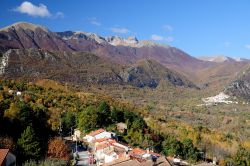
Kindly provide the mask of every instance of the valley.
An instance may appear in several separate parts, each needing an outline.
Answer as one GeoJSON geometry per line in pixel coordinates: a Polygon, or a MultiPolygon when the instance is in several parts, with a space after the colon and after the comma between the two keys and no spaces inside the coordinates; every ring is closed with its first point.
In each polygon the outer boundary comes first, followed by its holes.
{"type": "MultiPolygon", "coordinates": [[[[42,102],[37,94],[31,94],[36,96],[35,105],[39,103],[54,108],[48,108],[53,123],[49,124],[53,132],[59,125],[58,118],[66,112],[78,112],[84,110],[79,105],[85,104],[84,111],[90,105],[98,105],[103,100],[108,100],[110,105],[121,106],[138,115],[145,121],[147,127],[140,132],[145,133],[149,130],[162,136],[174,136],[177,140],[182,141],[189,138],[200,151],[205,152],[209,159],[215,157],[221,161],[231,160],[237,153],[239,146],[250,149],[250,116],[249,101],[250,87],[249,72],[250,61],[246,59],[238,60],[223,58],[222,57],[211,59],[204,58],[198,59],[189,55],[180,49],[167,45],[158,44],[151,41],[141,41],[134,37],[124,38],[115,36],[103,37],[93,33],[67,31],[63,32],[53,32],[44,26],[21,22],[0,29],[0,49],[1,53],[0,76],[3,85],[1,91],[4,99],[8,101],[7,88],[17,87],[18,82],[25,82],[25,87],[34,93],[32,87],[46,89],[37,90],[42,97],[42,102]],[[53,96],[54,92],[65,97],[70,96],[75,99],[74,105],[70,107],[72,101],[67,99],[67,103],[62,102],[58,108],[52,99],[47,104],[45,94],[53,96]],[[208,104],[204,103],[204,99],[220,94],[222,92],[226,94],[231,102],[212,103],[208,104]]],[[[134,141],[127,139],[126,142],[136,142],[134,137],[134,141]]],[[[104,126],[111,128],[111,124],[104,126]]],[[[10,109],[7,103],[6,110],[10,109]]],[[[134,143],[139,146],[143,146],[138,143],[134,143]]],[[[31,93],[27,89],[27,94],[31,93]]],[[[13,97],[17,103],[17,98],[13,97]]],[[[26,105],[31,100],[27,100],[26,105]]],[[[163,149],[158,148],[159,152],[163,149]]]]}

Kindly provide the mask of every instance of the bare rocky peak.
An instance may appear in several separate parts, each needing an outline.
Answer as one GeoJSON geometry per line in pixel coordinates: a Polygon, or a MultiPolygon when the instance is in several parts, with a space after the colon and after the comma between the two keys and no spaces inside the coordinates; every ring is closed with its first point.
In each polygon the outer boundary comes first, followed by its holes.
{"type": "Polygon", "coordinates": [[[4,52],[8,50],[9,49],[25,49],[34,48],[38,49],[57,50],[70,51],[73,49],[67,45],[64,40],[59,37],[56,33],[52,32],[45,27],[42,26],[24,22],[19,22],[14,24],[13,24],[4,28],[0,29],[0,52],[4,52]]]}
{"type": "Polygon", "coordinates": [[[81,31],[72,32],[70,31],[71,32],[71,36],[67,36],[62,38],[66,40],[71,39],[80,39],[82,38],[88,40],[93,40],[100,44],[101,43],[102,43],[106,42],[105,38],[102,37],[94,33],[83,32],[81,31]]]}
{"type": "Polygon", "coordinates": [[[85,32],[79,31],[66,31],[64,32],[60,32],[56,33],[58,34],[65,40],[69,40],[73,39],[76,40],[80,40],[82,39],[94,41],[100,44],[105,43],[115,46],[120,46],[137,47],[141,47],[160,46],[165,47],[167,48],[171,46],[166,45],[158,44],[152,41],[147,40],[143,40],[139,41],[136,37],[133,36],[125,38],[117,36],[113,36],[103,37],[98,35],[94,33],[85,32]]]}
{"type": "Polygon", "coordinates": [[[110,36],[112,37],[107,37],[106,40],[112,45],[116,46],[120,45],[125,46],[130,46],[134,47],[134,46],[138,45],[139,42],[137,38],[135,37],[122,38],[117,36],[110,36]]]}
{"type": "Polygon", "coordinates": [[[133,36],[126,38],[124,38],[116,36],[110,36],[105,38],[108,43],[114,46],[122,46],[137,47],[137,48],[140,47],[145,47],[158,46],[167,47],[167,48],[171,46],[160,44],[158,44],[152,41],[148,40],[139,40],[135,37],[133,36]]]}
{"type": "MultiPolygon", "coordinates": [[[[98,35],[94,33],[85,32],[79,31],[66,31],[64,32],[58,32],[57,35],[61,36],[63,40],[69,40],[73,39],[78,40],[82,39],[87,40],[94,41],[100,44],[102,43],[106,43],[110,44],[114,46],[120,46],[139,47],[150,46],[154,46],[159,45],[157,46],[162,46],[164,45],[157,44],[152,41],[150,41],[144,40],[140,41],[135,37],[133,36],[125,38],[120,37],[116,36],[103,37],[98,35]]],[[[25,30],[23,31],[29,30],[34,32],[35,31],[39,29],[45,32],[50,32],[47,28],[43,26],[25,22],[18,22],[8,26],[1,29],[0,30],[0,31],[5,32],[9,32],[15,30],[25,30]]]]}
{"type": "Polygon", "coordinates": [[[9,26],[5,27],[1,29],[0,30],[1,31],[8,31],[12,29],[13,29],[20,30],[18,29],[28,30],[35,31],[37,29],[41,29],[46,32],[50,32],[49,31],[46,27],[39,25],[34,24],[25,22],[18,22],[16,23],[15,23],[9,26]]]}
{"type": "Polygon", "coordinates": [[[198,59],[205,61],[214,62],[218,63],[229,62],[235,62],[236,60],[232,58],[226,56],[220,55],[218,56],[208,56],[198,57],[198,59]]]}
{"type": "Polygon", "coordinates": [[[249,62],[250,60],[249,59],[241,58],[233,58],[238,62],[244,62],[242,61],[249,62]]]}

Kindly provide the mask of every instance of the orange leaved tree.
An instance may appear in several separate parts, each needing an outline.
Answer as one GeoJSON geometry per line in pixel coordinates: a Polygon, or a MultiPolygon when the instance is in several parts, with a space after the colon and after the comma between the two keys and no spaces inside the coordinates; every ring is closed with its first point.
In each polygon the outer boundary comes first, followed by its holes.
{"type": "Polygon", "coordinates": [[[70,158],[70,148],[65,142],[65,141],[59,138],[54,138],[50,140],[48,146],[47,157],[50,158],[64,160],[69,160],[70,158]]]}

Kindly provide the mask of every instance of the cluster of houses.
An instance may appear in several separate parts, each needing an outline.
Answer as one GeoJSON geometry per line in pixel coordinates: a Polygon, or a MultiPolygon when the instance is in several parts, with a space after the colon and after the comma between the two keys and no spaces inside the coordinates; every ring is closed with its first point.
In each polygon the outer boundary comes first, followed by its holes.
{"type": "Polygon", "coordinates": [[[119,142],[116,138],[116,134],[112,132],[109,132],[103,129],[99,129],[92,132],[82,137],[80,130],[74,130],[73,140],[81,140],[88,144],[89,150],[89,162],[90,164],[94,163],[98,166],[109,166],[113,165],[120,166],[130,165],[137,166],[150,166],[154,165],[163,166],[170,166],[169,162],[165,157],[153,152],[149,150],[145,150],[138,148],[133,148],[126,144],[119,142]]]}

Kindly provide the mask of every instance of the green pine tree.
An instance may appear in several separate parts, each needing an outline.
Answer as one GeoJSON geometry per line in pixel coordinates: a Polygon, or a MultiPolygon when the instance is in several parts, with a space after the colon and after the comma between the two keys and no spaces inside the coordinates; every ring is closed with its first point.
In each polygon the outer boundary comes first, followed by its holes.
{"type": "Polygon", "coordinates": [[[37,159],[39,158],[41,154],[41,150],[37,137],[35,136],[35,132],[33,128],[30,126],[28,126],[21,135],[22,136],[18,139],[17,144],[22,157],[26,160],[29,159],[37,159]]]}

